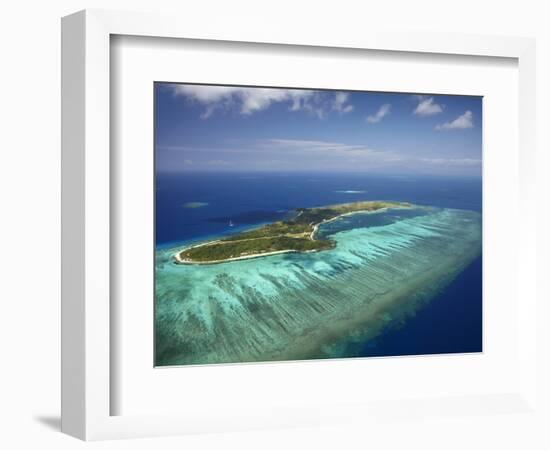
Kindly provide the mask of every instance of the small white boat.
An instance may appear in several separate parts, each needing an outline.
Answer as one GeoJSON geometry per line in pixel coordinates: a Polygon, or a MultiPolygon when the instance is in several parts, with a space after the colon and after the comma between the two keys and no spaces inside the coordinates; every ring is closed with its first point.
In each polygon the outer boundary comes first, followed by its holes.
{"type": "Polygon", "coordinates": [[[229,222],[229,226],[232,227],[235,225],[233,223],[231,219],[229,222]]]}

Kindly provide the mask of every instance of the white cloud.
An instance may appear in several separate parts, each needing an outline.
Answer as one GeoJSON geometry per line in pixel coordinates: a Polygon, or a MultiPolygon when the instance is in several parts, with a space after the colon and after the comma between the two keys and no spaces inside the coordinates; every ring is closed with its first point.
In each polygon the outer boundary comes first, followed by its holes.
{"type": "Polygon", "coordinates": [[[341,92],[337,92],[334,99],[332,109],[341,113],[341,114],[345,114],[351,112],[354,106],[348,103],[349,99],[349,93],[341,92]]]}
{"type": "Polygon", "coordinates": [[[416,146],[413,151],[400,152],[392,149],[373,148],[365,143],[307,139],[277,138],[268,139],[228,141],[227,145],[194,147],[180,146],[156,146],[157,150],[163,150],[157,154],[163,158],[168,155],[167,159],[158,163],[166,171],[186,171],[217,170],[221,171],[242,170],[243,166],[252,170],[273,170],[290,171],[307,169],[314,171],[351,171],[364,170],[369,171],[408,170],[415,173],[458,174],[477,174],[481,169],[481,159],[475,157],[462,157],[462,153],[456,153],[452,155],[440,153],[426,153],[416,146]]]}
{"type": "Polygon", "coordinates": [[[442,158],[422,158],[421,161],[430,164],[440,166],[474,166],[481,165],[481,159],[465,158],[448,158],[450,159],[442,158]]]}
{"type": "Polygon", "coordinates": [[[239,91],[241,89],[236,87],[214,86],[190,85],[175,84],[177,85],[172,85],[175,95],[182,95],[191,97],[202,103],[208,104],[209,103],[213,103],[229,97],[234,93],[239,91]]]}
{"type": "Polygon", "coordinates": [[[295,111],[303,110],[323,119],[329,111],[333,110],[343,114],[351,112],[354,106],[349,103],[349,94],[341,92],[335,93],[333,99],[331,94],[319,91],[291,89],[267,88],[254,88],[173,84],[172,88],[175,95],[184,97],[189,100],[197,102],[204,106],[201,118],[206,119],[210,117],[217,111],[236,109],[240,114],[249,115],[269,108],[273,103],[290,102],[289,111],[295,111]]]}
{"type": "Polygon", "coordinates": [[[369,123],[377,123],[381,121],[384,117],[390,113],[391,109],[391,105],[386,103],[381,106],[377,112],[373,115],[369,115],[366,120],[369,123]]]}
{"type": "Polygon", "coordinates": [[[303,91],[279,89],[259,88],[250,88],[215,86],[191,85],[173,85],[174,95],[183,96],[204,105],[205,109],[201,115],[202,118],[209,118],[217,109],[228,109],[234,107],[239,108],[241,114],[248,115],[267,108],[274,102],[280,102],[289,100],[293,102],[291,109],[299,109],[301,100],[311,95],[312,91],[303,91]]]}
{"type": "Polygon", "coordinates": [[[314,91],[296,90],[279,90],[282,91],[286,91],[292,104],[291,103],[290,111],[298,111],[304,108],[308,100],[314,95],[314,91]]]}
{"type": "Polygon", "coordinates": [[[303,100],[311,95],[311,91],[300,91],[276,89],[255,88],[251,89],[243,89],[238,92],[242,102],[241,109],[242,114],[252,114],[253,112],[263,110],[269,107],[273,102],[292,101],[292,108],[299,108],[300,104],[303,103],[303,100]]]}
{"type": "Polygon", "coordinates": [[[287,154],[286,158],[290,161],[296,158],[301,161],[313,159],[317,162],[333,168],[351,163],[355,166],[360,167],[366,164],[370,165],[374,164],[378,165],[398,162],[403,160],[403,156],[391,151],[375,149],[363,144],[348,144],[339,142],[306,140],[282,139],[269,139],[258,143],[255,148],[270,152],[274,152],[279,153],[283,152],[287,154]]]}
{"type": "Polygon", "coordinates": [[[231,162],[225,160],[217,159],[215,160],[210,160],[206,162],[207,165],[212,166],[226,166],[231,165],[231,162]]]}
{"type": "Polygon", "coordinates": [[[315,153],[315,158],[324,161],[332,161],[331,164],[338,165],[339,161],[353,162],[358,167],[370,167],[374,164],[378,167],[386,167],[398,164],[414,165],[416,167],[430,166],[435,170],[462,170],[481,166],[481,159],[469,158],[450,158],[424,157],[412,155],[407,155],[389,150],[382,150],[374,149],[366,145],[327,141],[288,139],[269,139],[258,142],[255,146],[256,150],[260,148],[267,151],[288,152],[288,161],[296,155],[303,159],[307,154],[315,153]]]}
{"type": "Polygon", "coordinates": [[[419,95],[413,97],[419,101],[419,102],[413,113],[420,116],[427,116],[441,113],[443,110],[443,106],[435,102],[434,97],[427,97],[419,95]]]}
{"type": "Polygon", "coordinates": [[[465,129],[471,128],[474,126],[473,121],[473,113],[469,110],[451,122],[447,122],[436,126],[436,130],[444,130],[465,129]]]}
{"type": "Polygon", "coordinates": [[[356,145],[327,141],[305,140],[285,139],[269,139],[259,143],[260,147],[267,149],[273,149],[281,151],[290,151],[295,152],[297,151],[327,153],[333,154],[339,152],[346,152],[348,155],[353,154],[377,153],[379,154],[384,152],[376,150],[364,145],[356,145]]]}

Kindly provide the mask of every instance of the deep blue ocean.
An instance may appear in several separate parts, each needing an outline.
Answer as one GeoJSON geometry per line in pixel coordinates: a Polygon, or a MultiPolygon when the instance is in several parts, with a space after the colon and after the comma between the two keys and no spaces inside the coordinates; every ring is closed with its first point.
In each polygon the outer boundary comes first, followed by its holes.
{"type": "MultiPolygon", "coordinates": [[[[360,174],[276,173],[211,173],[207,174],[158,174],[156,178],[156,245],[160,248],[236,232],[265,223],[288,218],[294,208],[318,206],[364,200],[390,200],[410,202],[416,204],[469,210],[482,212],[482,188],[480,178],[469,178],[397,176],[379,176],[360,174]]],[[[482,352],[482,260],[479,256],[443,291],[405,323],[387,330],[377,338],[366,343],[361,352],[362,356],[380,356],[467,352],[482,352]]]]}

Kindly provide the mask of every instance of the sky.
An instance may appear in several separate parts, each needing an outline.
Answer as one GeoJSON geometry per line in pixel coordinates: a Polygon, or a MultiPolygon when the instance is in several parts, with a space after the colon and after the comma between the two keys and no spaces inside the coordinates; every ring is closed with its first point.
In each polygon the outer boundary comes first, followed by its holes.
{"type": "Polygon", "coordinates": [[[481,176],[482,132],[482,97],[349,91],[292,89],[164,83],[155,83],[155,147],[156,169],[158,173],[205,172],[360,172],[382,174],[423,174],[449,176],[481,176]]]}

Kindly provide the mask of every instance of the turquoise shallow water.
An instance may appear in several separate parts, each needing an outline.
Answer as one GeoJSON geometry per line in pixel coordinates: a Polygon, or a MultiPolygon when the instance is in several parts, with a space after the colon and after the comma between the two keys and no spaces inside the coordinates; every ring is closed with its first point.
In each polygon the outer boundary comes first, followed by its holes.
{"type": "Polygon", "coordinates": [[[280,255],[208,266],[176,265],[170,259],[176,248],[164,248],[157,251],[156,274],[156,356],[156,365],[173,365],[281,360],[357,356],[359,349],[366,341],[377,336],[386,326],[409,319],[444,287],[481,252],[481,214],[471,211],[422,207],[409,210],[392,210],[380,213],[348,216],[322,226],[320,233],[338,242],[335,249],[317,253],[280,255]]]}

